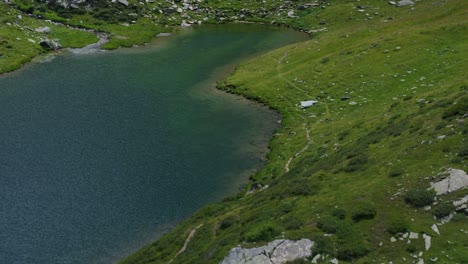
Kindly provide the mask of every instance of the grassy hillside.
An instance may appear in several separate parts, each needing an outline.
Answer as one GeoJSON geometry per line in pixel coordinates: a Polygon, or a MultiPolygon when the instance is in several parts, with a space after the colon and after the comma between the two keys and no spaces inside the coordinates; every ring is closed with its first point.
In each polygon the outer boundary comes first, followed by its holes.
{"type": "Polygon", "coordinates": [[[280,237],[292,239],[309,238],[315,241],[314,254],[325,254],[349,263],[417,263],[419,254],[428,263],[437,257],[437,263],[468,263],[468,223],[466,215],[458,213],[449,223],[439,226],[440,236],[430,229],[437,222],[434,215],[441,217],[451,208],[449,202],[468,195],[467,189],[436,198],[438,204],[424,210],[423,205],[431,203],[435,193],[426,190],[437,175],[451,168],[466,170],[466,157],[468,152],[466,114],[468,109],[467,62],[467,2],[462,0],[448,1],[419,1],[416,6],[395,7],[383,1],[334,1],[324,9],[303,14],[293,23],[313,29],[327,26],[327,31],[315,34],[312,40],[279,49],[240,65],[234,74],[218,85],[221,89],[262,102],[281,112],[283,116],[283,126],[275,135],[270,145],[269,161],[265,168],[251,178],[253,194],[243,193],[204,208],[159,240],[136,253],[121,263],[200,263],[219,263],[233,246],[254,247],[280,237]],[[420,233],[419,238],[409,242],[397,235],[409,231],[420,233]],[[421,233],[432,236],[432,247],[426,252],[421,233]],[[300,100],[318,100],[312,108],[300,109],[300,100]],[[191,230],[197,230],[183,253],[178,254],[191,230]]]}

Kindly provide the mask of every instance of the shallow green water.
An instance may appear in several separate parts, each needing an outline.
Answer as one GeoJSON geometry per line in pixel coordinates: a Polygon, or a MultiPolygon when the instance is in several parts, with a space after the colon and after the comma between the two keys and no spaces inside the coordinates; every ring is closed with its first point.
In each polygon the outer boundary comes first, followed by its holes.
{"type": "Polygon", "coordinates": [[[223,67],[245,57],[306,38],[301,34],[283,29],[248,25],[224,25],[187,29],[179,35],[157,40],[155,45],[140,48],[86,55],[65,54],[58,56],[50,63],[32,64],[17,72],[0,78],[0,263],[110,263],[127,255],[160,235],[205,204],[235,192],[253,170],[259,167],[266,152],[267,142],[275,127],[278,116],[262,107],[211,89],[223,73],[223,67]]]}

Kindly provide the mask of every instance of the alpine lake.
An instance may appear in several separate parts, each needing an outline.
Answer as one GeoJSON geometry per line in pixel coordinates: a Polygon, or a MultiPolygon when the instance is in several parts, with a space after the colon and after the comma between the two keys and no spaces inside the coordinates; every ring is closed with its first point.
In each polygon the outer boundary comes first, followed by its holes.
{"type": "Polygon", "coordinates": [[[20,70],[0,77],[0,262],[13,264],[46,263],[114,263],[154,240],[206,204],[235,193],[264,162],[269,140],[277,127],[280,116],[267,108],[238,97],[215,90],[216,81],[222,80],[241,61],[275,48],[307,39],[307,35],[290,30],[262,25],[235,24],[187,27],[172,36],[155,38],[154,43],[141,47],[89,54],[76,54],[65,51],[41,63],[32,63],[20,70]]]}

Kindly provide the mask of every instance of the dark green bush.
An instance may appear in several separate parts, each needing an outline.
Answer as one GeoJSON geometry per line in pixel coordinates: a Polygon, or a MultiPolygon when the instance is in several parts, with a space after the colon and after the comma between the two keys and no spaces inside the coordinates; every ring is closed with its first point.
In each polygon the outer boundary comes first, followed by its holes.
{"type": "Polygon", "coordinates": [[[283,221],[283,225],[286,230],[295,230],[300,229],[303,225],[305,223],[298,218],[294,216],[287,216],[283,221]]]}
{"type": "Polygon", "coordinates": [[[347,166],[344,170],[347,172],[351,172],[359,170],[363,170],[366,168],[365,164],[366,165],[368,161],[368,159],[367,155],[361,153],[357,156],[353,158],[349,161],[347,166]]]}
{"type": "Polygon", "coordinates": [[[315,241],[314,248],[314,254],[321,254],[333,256],[336,256],[336,241],[331,237],[318,236],[313,238],[314,243],[315,241]]]}
{"type": "Polygon", "coordinates": [[[276,236],[280,234],[280,232],[276,226],[272,223],[262,223],[259,225],[255,226],[252,230],[245,234],[245,238],[248,242],[269,241],[275,237],[276,236]]]}
{"type": "Polygon", "coordinates": [[[221,221],[220,225],[220,229],[226,229],[233,225],[237,222],[237,218],[236,217],[231,215],[232,216],[228,216],[221,221]]]}
{"type": "Polygon", "coordinates": [[[406,193],[404,198],[405,202],[415,207],[423,207],[429,205],[431,205],[433,201],[435,196],[435,192],[431,190],[419,189],[412,189],[406,193]]]}
{"type": "Polygon", "coordinates": [[[376,210],[373,205],[369,204],[365,203],[367,204],[361,204],[357,205],[353,211],[352,210],[351,218],[356,222],[367,219],[373,219],[377,213],[376,210]]]}
{"type": "Polygon", "coordinates": [[[318,185],[310,181],[310,179],[303,178],[299,178],[286,183],[284,188],[281,194],[282,197],[299,196],[308,196],[317,194],[319,190],[320,189],[318,185]]]}
{"type": "Polygon", "coordinates": [[[468,112],[468,97],[465,97],[461,99],[455,104],[454,104],[446,110],[443,112],[442,117],[444,119],[449,119],[453,117],[458,115],[462,115],[468,112]]]}
{"type": "Polygon", "coordinates": [[[364,244],[362,241],[346,241],[342,243],[339,243],[337,255],[338,259],[349,261],[365,256],[369,251],[369,250],[364,244]]]}
{"type": "Polygon", "coordinates": [[[443,203],[445,204],[440,204],[434,208],[432,212],[435,217],[439,219],[449,216],[451,213],[455,211],[455,207],[450,203],[443,203]]]}
{"type": "Polygon", "coordinates": [[[394,235],[400,233],[404,233],[408,231],[409,229],[408,223],[402,218],[394,218],[396,219],[392,220],[387,228],[387,230],[390,234],[394,235]]]}
{"type": "Polygon", "coordinates": [[[417,248],[415,244],[409,244],[408,246],[407,244],[406,251],[409,253],[413,253],[417,252],[417,248]]]}
{"type": "Polygon", "coordinates": [[[324,216],[326,217],[323,217],[317,221],[317,227],[321,230],[326,233],[332,234],[336,233],[337,229],[337,221],[335,218],[328,216],[324,216]]]}
{"type": "Polygon", "coordinates": [[[392,177],[396,177],[402,175],[404,173],[404,169],[400,167],[394,167],[396,168],[392,168],[389,172],[389,176],[392,177]]]}
{"type": "Polygon", "coordinates": [[[337,218],[338,219],[345,219],[346,217],[346,210],[340,208],[336,208],[331,211],[331,215],[337,218]]]}

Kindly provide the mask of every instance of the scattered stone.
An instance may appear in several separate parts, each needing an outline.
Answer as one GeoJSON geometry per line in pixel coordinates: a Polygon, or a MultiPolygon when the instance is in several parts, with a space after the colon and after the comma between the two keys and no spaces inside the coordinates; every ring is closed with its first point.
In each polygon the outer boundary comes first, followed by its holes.
{"type": "Polygon", "coordinates": [[[319,102],[314,100],[309,100],[307,101],[302,101],[300,102],[301,106],[301,108],[307,108],[312,106],[317,103],[319,102]]]}
{"type": "Polygon", "coordinates": [[[424,264],[424,260],[423,259],[419,259],[418,263],[416,264],[424,264]]]}
{"type": "Polygon", "coordinates": [[[295,18],[298,16],[295,16],[295,12],[292,10],[290,11],[289,11],[287,15],[288,15],[289,18],[295,18]]]}
{"type": "Polygon", "coordinates": [[[338,264],[339,263],[338,259],[335,258],[331,260],[330,263],[333,264],[338,264]]]}
{"type": "Polygon", "coordinates": [[[425,244],[425,248],[427,252],[430,249],[431,245],[431,236],[424,234],[423,235],[424,240],[425,244]]]}
{"type": "Polygon", "coordinates": [[[453,201],[453,205],[455,206],[457,211],[460,210],[467,208],[468,199],[468,195],[466,195],[466,196],[459,200],[455,201],[453,201]]]}
{"type": "Polygon", "coordinates": [[[440,135],[442,136],[438,136],[437,139],[442,140],[446,138],[446,135],[440,135]]]}
{"type": "Polygon", "coordinates": [[[457,169],[450,168],[447,172],[449,175],[448,177],[440,181],[435,183],[431,183],[431,188],[435,189],[437,195],[441,195],[445,194],[464,188],[468,185],[468,176],[465,171],[457,169]]]}
{"type": "Polygon", "coordinates": [[[349,102],[349,105],[357,105],[357,102],[353,101],[349,102]]]}
{"type": "Polygon", "coordinates": [[[302,259],[312,255],[311,247],[313,246],[314,242],[308,239],[303,239],[296,241],[280,239],[268,243],[268,245],[261,247],[246,249],[239,247],[233,248],[220,264],[245,264],[250,263],[261,264],[279,264],[298,259],[302,259]]]}
{"type": "Polygon", "coordinates": [[[440,235],[440,233],[436,224],[433,224],[431,227],[432,230],[439,235],[440,235]]]}
{"type": "Polygon", "coordinates": [[[183,27],[189,27],[192,25],[188,23],[184,20],[183,20],[180,26],[183,27]]]}
{"type": "Polygon", "coordinates": [[[40,28],[36,28],[35,31],[39,33],[43,33],[47,34],[51,32],[51,29],[48,27],[38,27],[40,28]]]}
{"type": "Polygon", "coordinates": [[[167,37],[173,35],[170,33],[160,33],[155,36],[159,37],[167,37]]]}
{"type": "Polygon", "coordinates": [[[317,264],[317,263],[321,256],[321,254],[317,254],[312,260],[311,263],[317,264]]]}
{"type": "Polygon", "coordinates": [[[397,241],[396,238],[392,237],[391,236],[390,240],[392,243],[397,241]]]}
{"type": "Polygon", "coordinates": [[[36,41],[32,39],[28,38],[28,41],[32,43],[36,43],[36,41]]]}
{"type": "Polygon", "coordinates": [[[403,1],[399,1],[397,5],[398,7],[410,5],[413,6],[411,5],[416,5],[414,4],[416,3],[410,0],[401,0],[403,1]]]}
{"type": "Polygon", "coordinates": [[[410,232],[409,237],[409,239],[418,239],[419,238],[419,234],[418,233],[410,232]]]}
{"type": "Polygon", "coordinates": [[[127,0],[116,0],[121,4],[126,6],[130,5],[129,4],[127,0]]]}

